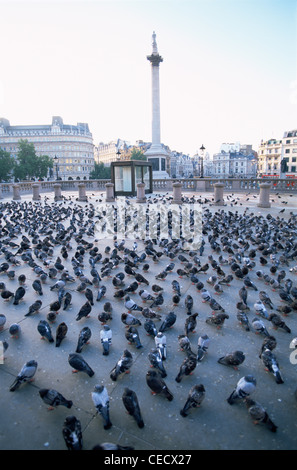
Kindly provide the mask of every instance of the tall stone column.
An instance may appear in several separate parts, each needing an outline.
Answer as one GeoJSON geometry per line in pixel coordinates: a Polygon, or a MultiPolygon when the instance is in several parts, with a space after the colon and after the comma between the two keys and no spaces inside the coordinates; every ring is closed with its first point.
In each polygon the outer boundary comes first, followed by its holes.
{"type": "Polygon", "coordinates": [[[156,179],[168,178],[169,176],[166,170],[166,160],[170,157],[161,144],[160,117],[160,95],[159,72],[159,65],[164,59],[159,55],[156,40],[156,35],[153,31],[152,40],[152,54],[147,57],[151,64],[152,90],[152,146],[145,152],[145,156],[147,156],[148,160],[154,159],[153,176],[156,179]],[[164,168],[161,162],[165,163],[164,168]],[[156,161],[158,162],[157,167],[156,166],[156,161]]]}

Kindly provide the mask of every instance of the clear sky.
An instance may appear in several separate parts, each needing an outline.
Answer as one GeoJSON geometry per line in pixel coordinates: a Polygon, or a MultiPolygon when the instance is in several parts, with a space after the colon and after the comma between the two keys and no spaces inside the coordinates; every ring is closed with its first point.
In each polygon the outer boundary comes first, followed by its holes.
{"type": "Polygon", "coordinates": [[[50,124],[54,115],[61,116],[65,124],[88,122],[96,144],[120,138],[133,143],[137,140],[151,141],[151,66],[145,57],[152,52],[152,31],[156,32],[159,52],[164,60],[160,65],[161,118],[161,141],[172,149],[193,155],[203,144],[211,154],[218,151],[221,143],[238,141],[243,144],[252,144],[256,151],[261,139],[282,138],[284,131],[297,128],[297,0],[70,0],[32,1],[0,0],[0,34],[1,44],[0,67],[0,116],[8,119],[12,125],[29,124],[50,124]]]}

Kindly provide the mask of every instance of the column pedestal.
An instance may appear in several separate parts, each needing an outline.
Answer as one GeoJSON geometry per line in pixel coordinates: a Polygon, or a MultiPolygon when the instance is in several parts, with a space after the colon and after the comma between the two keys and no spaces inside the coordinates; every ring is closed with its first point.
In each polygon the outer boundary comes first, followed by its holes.
{"type": "Polygon", "coordinates": [[[106,192],[106,202],[113,202],[115,201],[114,192],[114,184],[112,183],[107,183],[105,184],[106,192]]]}
{"type": "Polygon", "coordinates": [[[83,202],[87,202],[88,200],[86,193],[86,185],[84,183],[80,183],[78,184],[78,188],[79,194],[78,201],[83,202]]]}
{"type": "Polygon", "coordinates": [[[138,183],[137,186],[137,198],[136,202],[140,203],[144,203],[146,202],[145,191],[145,183],[138,183]]]}
{"type": "Polygon", "coordinates": [[[224,183],[215,183],[214,186],[214,205],[219,206],[223,206],[224,204],[223,193],[224,195],[224,187],[225,187],[224,183]]]}
{"type": "Polygon", "coordinates": [[[33,195],[32,200],[35,201],[39,201],[41,197],[40,194],[40,185],[36,183],[32,185],[33,193],[33,195]]]}
{"type": "Polygon", "coordinates": [[[173,200],[172,202],[176,204],[182,204],[182,183],[176,182],[177,183],[173,183],[173,200]]]}
{"type": "Polygon", "coordinates": [[[21,200],[21,197],[19,192],[20,190],[20,186],[18,184],[14,184],[13,187],[13,200],[21,200]]]}
{"type": "Polygon", "coordinates": [[[56,201],[60,201],[62,200],[61,185],[62,184],[56,183],[54,185],[54,200],[56,201]]]}
{"type": "Polygon", "coordinates": [[[258,207],[266,208],[270,208],[271,207],[270,198],[270,192],[271,184],[269,183],[263,183],[261,184],[260,185],[260,190],[258,207]]]}

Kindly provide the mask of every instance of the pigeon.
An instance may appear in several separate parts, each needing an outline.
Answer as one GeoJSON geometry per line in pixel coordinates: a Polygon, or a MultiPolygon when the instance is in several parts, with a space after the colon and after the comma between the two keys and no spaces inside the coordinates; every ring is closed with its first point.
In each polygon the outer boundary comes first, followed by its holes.
{"type": "Polygon", "coordinates": [[[107,289],[104,285],[100,287],[97,294],[96,301],[100,301],[105,295],[107,289]]]}
{"type": "Polygon", "coordinates": [[[208,324],[216,326],[217,328],[221,328],[223,325],[226,319],[229,319],[229,315],[228,315],[225,313],[217,313],[211,317],[207,317],[205,321],[208,324]]]}
{"type": "Polygon", "coordinates": [[[103,420],[104,425],[104,429],[107,430],[111,428],[112,427],[112,423],[110,419],[109,406],[110,400],[109,402],[109,397],[108,392],[105,386],[103,385],[95,385],[93,392],[91,394],[92,400],[95,407],[97,411],[101,416],[103,420]]]}
{"type": "Polygon", "coordinates": [[[146,330],[147,334],[154,337],[156,336],[158,332],[155,325],[154,321],[148,318],[146,318],[144,324],[144,329],[146,330]]]}
{"type": "Polygon", "coordinates": [[[252,321],[251,323],[252,327],[256,334],[263,334],[263,335],[268,337],[270,336],[268,331],[263,321],[262,320],[255,317],[252,321]]]}
{"type": "Polygon", "coordinates": [[[260,291],[259,294],[259,298],[261,302],[263,302],[264,305],[270,307],[268,308],[273,309],[273,304],[270,298],[266,292],[264,291],[260,291]]]}
{"type": "Polygon", "coordinates": [[[42,339],[47,339],[50,343],[54,342],[54,338],[53,337],[51,328],[49,324],[46,320],[40,320],[40,321],[37,326],[37,329],[40,334],[42,339]]]}
{"type": "Polygon", "coordinates": [[[45,404],[49,405],[49,409],[53,409],[56,407],[60,406],[64,406],[69,409],[72,407],[73,403],[72,401],[67,399],[60,393],[57,390],[53,389],[49,389],[43,388],[39,390],[39,394],[41,398],[45,404]]]}
{"type": "Polygon", "coordinates": [[[94,298],[93,291],[89,288],[88,287],[85,291],[85,295],[91,306],[95,305],[94,304],[94,298]]]}
{"type": "Polygon", "coordinates": [[[164,332],[170,328],[172,328],[176,321],[177,317],[177,315],[172,311],[166,315],[166,316],[164,320],[159,328],[159,332],[163,333],[164,332]]]}
{"type": "Polygon", "coordinates": [[[269,322],[270,320],[274,326],[275,329],[281,328],[283,330],[288,333],[291,333],[291,330],[281,318],[278,314],[272,313],[271,313],[268,318],[269,322]]]}
{"type": "Polygon", "coordinates": [[[152,348],[148,355],[149,360],[152,367],[153,367],[160,372],[162,378],[165,378],[167,375],[160,352],[158,348],[152,348]]]}
{"type": "Polygon", "coordinates": [[[24,296],[26,292],[25,288],[23,286],[19,286],[16,291],[14,295],[14,298],[13,305],[19,305],[20,300],[23,299],[24,296]]]}
{"type": "Polygon", "coordinates": [[[71,353],[68,355],[68,359],[69,365],[73,368],[73,372],[82,372],[86,373],[89,377],[92,377],[95,373],[85,359],[78,353],[71,353]]]}
{"type": "Polygon", "coordinates": [[[247,314],[243,311],[238,310],[236,315],[239,322],[244,327],[246,331],[250,331],[250,325],[249,320],[247,314]]]}
{"type": "Polygon", "coordinates": [[[187,315],[191,315],[192,310],[194,303],[193,297],[192,296],[188,294],[185,299],[185,303],[186,311],[187,315]]]}
{"type": "Polygon", "coordinates": [[[131,294],[135,293],[139,286],[140,285],[136,282],[138,281],[133,281],[135,282],[132,282],[129,286],[124,289],[123,289],[125,293],[126,294],[132,293],[131,294]]]}
{"type": "Polygon", "coordinates": [[[224,308],[213,298],[212,297],[209,301],[209,305],[213,311],[214,312],[225,312],[224,308]]]}
{"type": "Polygon", "coordinates": [[[40,309],[42,305],[42,301],[41,300],[37,300],[32,304],[30,306],[27,313],[26,312],[25,316],[29,316],[38,312],[40,309]]]}
{"type": "Polygon", "coordinates": [[[160,306],[163,305],[164,301],[164,298],[161,292],[160,294],[158,294],[155,298],[155,299],[150,306],[150,308],[157,307],[160,311],[160,306]]]}
{"type": "Polygon", "coordinates": [[[82,435],[82,429],[80,420],[73,416],[67,416],[63,424],[62,433],[67,449],[73,451],[78,450],[82,450],[83,446],[82,435]]]}
{"type": "Polygon", "coordinates": [[[164,396],[168,401],[172,401],[174,397],[172,393],[169,389],[167,385],[164,381],[160,374],[156,370],[152,369],[147,372],[146,377],[146,382],[148,386],[151,390],[153,395],[157,394],[158,395],[164,396]]]}
{"type": "Polygon", "coordinates": [[[155,344],[159,351],[160,355],[160,357],[163,359],[161,360],[166,360],[167,356],[167,341],[166,334],[165,336],[162,332],[158,332],[158,333],[155,337],[155,344]]]}
{"type": "Polygon", "coordinates": [[[141,283],[145,283],[143,284],[149,285],[149,281],[141,274],[140,273],[136,273],[135,276],[136,281],[140,284],[141,283]]]}
{"type": "Polygon", "coordinates": [[[64,297],[63,300],[64,301],[63,308],[64,311],[68,309],[68,308],[71,304],[72,300],[72,296],[70,292],[66,292],[64,297]]]}
{"type": "Polygon", "coordinates": [[[130,415],[134,418],[139,428],[143,428],[144,427],[144,423],[141,412],[138,400],[137,394],[132,390],[125,386],[124,391],[122,397],[123,404],[129,414],[130,415]]]}
{"type": "Polygon", "coordinates": [[[184,327],[185,335],[187,335],[190,333],[194,333],[197,323],[197,319],[198,313],[195,313],[186,318],[184,327]]]}
{"type": "Polygon", "coordinates": [[[103,351],[103,355],[109,355],[109,350],[111,345],[112,339],[112,332],[109,326],[108,325],[104,325],[102,330],[100,332],[100,340],[102,345],[103,351]]]}
{"type": "Polygon", "coordinates": [[[143,309],[144,308],[138,305],[137,305],[133,299],[131,299],[129,295],[126,295],[125,298],[125,306],[129,312],[132,311],[142,311],[143,309]]]}
{"type": "Polygon", "coordinates": [[[4,314],[0,314],[0,331],[3,330],[5,324],[7,319],[5,315],[4,314]]]}
{"type": "Polygon", "coordinates": [[[38,279],[33,281],[32,286],[36,293],[42,296],[43,295],[43,291],[42,286],[40,280],[39,281],[38,279]]]}
{"type": "Polygon", "coordinates": [[[240,365],[244,362],[245,358],[244,352],[237,350],[230,353],[228,353],[218,359],[218,363],[225,365],[234,367],[234,369],[237,369],[239,365],[240,365]]]}
{"type": "Polygon", "coordinates": [[[248,292],[244,284],[241,289],[239,291],[239,295],[240,299],[245,303],[243,304],[247,304],[247,298],[248,292]]]}
{"type": "Polygon", "coordinates": [[[152,290],[156,295],[162,292],[163,292],[164,288],[156,284],[153,284],[152,286],[152,290]]]}
{"type": "Polygon", "coordinates": [[[196,355],[193,354],[195,353],[188,353],[187,357],[183,360],[183,362],[180,367],[179,371],[176,377],[175,378],[176,382],[180,383],[183,377],[186,376],[191,375],[195,369],[197,365],[197,360],[196,355]]]}
{"type": "Polygon", "coordinates": [[[260,352],[259,357],[261,359],[263,351],[266,349],[272,350],[276,348],[277,344],[277,342],[274,336],[268,336],[270,337],[266,337],[263,341],[260,352]]]}
{"type": "Polygon", "coordinates": [[[62,344],[61,343],[66,336],[67,335],[68,327],[65,322],[63,322],[59,324],[56,331],[56,345],[54,346],[58,347],[62,344]]]}
{"type": "Polygon", "coordinates": [[[134,326],[131,326],[126,330],[125,335],[125,336],[129,343],[135,345],[137,349],[139,349],[143,347],[141,343],[138,331],[134,326]]]}
{"type": "Polygon", "coordinates": [[[270,349],[266,348],[261,354],[261,358],[266,369],[274,375],[276,383],[279,384],[283,384],[284,382],[281,374],[279,369],[279,365],[277,361],[276,357],[272,351],[270,349]]]}
{"type": "Polygon", "coordinates": [[[231,405],[238,401],[250,396],[251,394],[255,392],[256,387],[256,383],[257,383],[255,378],[253,375],[249,374],[241,378],[237,383],[236,388],[235,388],[227,399],[227,402],[231,405]]]}
{"type": "Polygon", "coordinates": [[[143,289],[140,289],[138,293],[143,301],[144,302],[151,300],[154,300],[154,296],[152,295],[147,291],[143,289]]]}
{"type": "Polygon", "coordinates": [[[178,340],[180,348],[180,350],[187,352],[191,352],[191,343],[187,335],[183,334],[179,335],[178,336],[178,340]]]}
{"type": "Polygon", "coordinates": [[[285,316],[287,316],[291,311],[292,313],[292,308],[290,306],[286,305],[282,305],[277,307],[276,306],[276,310],[281,313],[285,316]]]}
{"type": "Polygon", "coordinates": [[[58,291],[64,287],[65,287],[66,283],[64,280],[61,279],[59,280],[54,284],[50,287],[50,291],[58,291]]]}
{"type": "Polygon", "coordinates": [[[78,321],[82,319],[83,318],[88,317],[91,312],[92,308],[92,307],[89,301],[88,301],[84,303],[80,309],[75,319],[78,321]]]}
{"type": "Polygon", "coordinates": [[[180,297],[181,295],[180,285],[178,281],[174,280],[172,282],[172,287],[173,291],[175,291],[180,297]]]}
{"type": "Polygon", "coordinates": [[[58,313],[61,307],[61,302],[58,300],[55,301],[50,303],[49,307],[51,311],[57,312],[58,313]]]}
{"type": "Polygon", "coordinates": [[[21,370],[18,374],[16,378],[11,385],[9,390],[12,392],[16,391],[20,386],[20,385],[29,381],[32,381],[35,374],[37,370],[38,364],[35,360],[28,360],[23,366],[21,370]]]}
{"type": "Polygon", "coordinates": [[[250,288],[256,291],[258,291],[258,289],[254,283],[252,282],[248,276],[246,276],[243,280],[245,287],[250,288]]]}
{"type": "Polygon", "coordinates": [[[8,302],[12,299],[14,298],[14,293],[8,290],[3,290],[1,293],[2,300],[3,299],[7,302],[8,302]]]}
{"type": "Polygon", "coordinates": [[[209,347],[210,340],[207,334],[204,334],[198,338],[198,342],[197,359],[198,362],[201,362],[206,354],[209,347]]]}
{"type": "Polygon", "coordinates": [[[261,316],[266,319],[268,319],[269,316],[266,308],[264,304],[262,301],[258,301],[254,303],[254,307],[255,311],[256,314],[261,316]]]}
{"type": "Polygon", "coordinates": [[[110,378],[114,381],[116,381],[119,376],[120,375],[124,373],[129,373],[132,365],[133,361],[132,355],[129,350],[125,349],[122,355],[110,373],[110,378]]]}
{"type": "Polygon", "coordinates": [[[19,324],[17,323],[12,323],[9,328],[9,332],[12,338],[18,338],[20,334],[21,330],[21,328],[19,324]]]}
{"type": "Polygon", "coordinates": [[[126,325],[126,327],[133,326],[139,326],[142,324],[140,320],[130,313],[125,312],[121,314],[121,319],[122,323],[126,325]]]}
{"type": "Polygon", "coordinates": [[[188,395],[187,399],[184,406],[180,411],[181,416],[185,417],[188,416],[188,412],[191,408],[195,408],[200,406],[202,403],[205,397],[205,388],[203,384],[197,384],[192,387],[189,392],[188,395]]]}
{"type": "Polygon", "coordinates": [[[91,329],[87,326],[83,328],[82,329],[79,333],[76,350],[74,351],[77,353],[81,353],[84,346],[84,345],[88,344],[92,334],[91,329]]]}
{"type": "Polygon", "coordinates": [[[249,397],[245,398],[245,403],[248,409],[248,412],[254,423],[255,424],[262,424],[268,428],[271,432],[275,432],[277,431],[277,427],[271,419],[268,414],[264,407],[259,403],[255,401],[249,397]]]}
{"type": "Polygon", "coordinates": [[[143,316],[147,319],[152,319],[161,320],[162,316],[154,311],[147,307],[146,307],[144,308],[143,308],[142,312],[141,312],[143,316]]]}
{"type": "Polygon", "coordinates": [[[92,450],[99,451],[106,451],[127,450],[134,450],[134,447],[130,446],[121,446],[121,445],[109,442],[103,442],[103,443],[95,445],[92,449],[92,450]]]}
{"type": "Polygon", "coordinates": [[[202,302],[204,303],[209,302],[212,298],[210,294],[207,290],[208,289],[202,288],[201,291],[202,302]]]}

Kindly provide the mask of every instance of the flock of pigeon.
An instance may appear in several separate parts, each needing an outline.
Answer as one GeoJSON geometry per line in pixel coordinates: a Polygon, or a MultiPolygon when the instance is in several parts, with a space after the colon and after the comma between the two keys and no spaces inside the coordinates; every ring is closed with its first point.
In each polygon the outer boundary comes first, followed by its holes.
{"type": "MultiPolygon", "coordinates": [[[[127,344],[116,362],[110,362],[109,376],[112,382],[118,381],[133,368],[135,352],[144,350],[143,331],[151,338],[146,348],[145,378],[146,386],[153,394],[171,402],[175,398],[170,384],[183,382],[185,389],[184,403],[179,415],[185,419],[189,414],[195,419],[195,408],[202,406],[207,390],[196,371],[212,346],[212,329],[217,333],[225,328],[232,316],[243,330],[259,336],[258,357],[277,385],[283,384],[285,379],[278,361],[278,334],[289,334],[291,346],[297,348],[297,339],[286,321],[297,312],[297,285],[293,278],[297,273],[297,215],[291,213],[287,219],[252,213],[247,209],[241,214],[222,209],[213,211],[204,205],[201,245],[197,250],[184,249],[184,240],[159,239],[136,240],[130,244],[114,236],[109,245],[98,240],[95,229],[97,216],[94,203],[79,204],[70,196],[57,204],[45,197],[43,202],[16,201],[0,202],[0,288],[2,303],[0,318],[0,334],[5,356],[9,354],[10,343],[22,336],[22,322],[38,318],[36,334],[59,349],[69,333],[70,321],[59,321],[59,312],[64,312],[81,325],[73,350],[67,357],[70,369],[94,377],[94,387],[91,396],[94,408],[102,418],[103,428],[108,431],[112,426],[108,388],[95,378],[97,374],[82,354],[93,336],[88,319],[97,315],[100,330],[101,354],[109,360],[117,338],[113,333],[113,323],[121,328],[127,344]],[[168,361],[168,338],[178,343],[182,355],[174,377],[169,377],[166,368],[168,361]],[[233,283],[239,286],[237,299],[227,312],[224,296],[233,283]],[[10,322],[10,308],[16,309],[27,303],[25,316],[17,322],[10,322]],[[198,320],[208,326],[208,334],[195,335],[198,320]],[[196,375],[198,381],[189,389],[186,384],[186,376],[196,375]],[[202,303],[209,307],[209,315],[202,318],[200,311],[202,303]],[[115,305],[120,303],[122,312],[119,317],[114,316],[115,305]],[[251,304],[249,297],[251,291],[257,293],[258,299],[251,304]],[[182,290],[185,282],[193,286],[191,292],[182,290]],[[279,303],[272,302],[270,292],[279,297],[279,303]],[[74,292],[80,295],[81,303],[74,302],[74,292]],[[32,298],[32,291],[37,300],[28,303],[26,298],[32,298]],[[160,271],[152,278],[152,271],[160,266],[160,271]],[[272,325],[276,332],[273,336],[268,325],[272,325]],[[54,301],[46,302],[53,295],[57,296],[54,301]]],[[[275,434],[278,428],[269,415],[265,405],[252,399],[258,383],[253,373],[242,376],[236,384],[230,384],[230,395],[225,397],[228,404],[244,403],[253,421],[261,424],[275,434]]],[[[60,427],[68,450],[84,449],[82,426],[75,414],[69,414],[60,427]]],[[[122,397],[123,406],[141,429],[145,427],[145,421],[137,394],[126,379],[122,397]]],[[[20,393],[25,383],[33,380],[38,368],[38,357],[27,360],[11,384],[9,391],[20,393]]],[[[62,405],[71,410],[73,402],[54,388],[39,388],[40,399],[52,409],[62,405]]],[[[216,359],[220,365],[237,368],[247,359],[243,350],[231,350],[216,359]]],[[[95,446],[93,450],[120,449],[134,449],[109,442],[103,442],[95,446]]],[[[147,202],[158,200],[168,204],[172,198],[167,194],[149,197],[147,202]]],[[[183,197],[185,203],[205,203],[202,198],[183,197]]]]}

